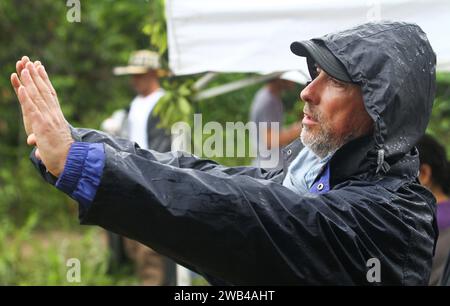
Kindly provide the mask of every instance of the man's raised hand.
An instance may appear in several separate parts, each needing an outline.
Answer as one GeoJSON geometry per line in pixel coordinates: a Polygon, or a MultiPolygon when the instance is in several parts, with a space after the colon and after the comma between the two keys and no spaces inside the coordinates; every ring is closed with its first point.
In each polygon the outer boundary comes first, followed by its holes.
{"type": "Polygon", "coordinates": [[[56,93],[50,81],[43,65],[39,62],[32,63],[28,57],[24,57],[16,63],[17,73],[11,74],[11,82],[21,105],[22,112],[25,129],[28,137],[27,144],[37,146],[37,157],[41,159],[49,172],[58,177],[63,170],[70,146],[74,142],[71,136],[69,125],[65,119],[59,104],[56,93]]]}

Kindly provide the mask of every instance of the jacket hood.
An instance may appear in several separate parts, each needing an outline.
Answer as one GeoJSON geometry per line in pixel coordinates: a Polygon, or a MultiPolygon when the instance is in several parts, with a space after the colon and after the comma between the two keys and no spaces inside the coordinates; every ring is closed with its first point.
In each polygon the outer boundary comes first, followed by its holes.
{"type": "Polygon", "coordinates": [[[436,78],[435,73],[436,57],[425,34],[418,25],[402,22],[384,22],[363,24],[341,32],[329,34],[312,40],[318,43],[324,44],[345,67],[353,82],[361,86],[366,109],[374,122],[374,132],[372,141],[366,144],[367,150],[364,155],[376,156],[377,172],[381,170],[385,173],[389,171],[390,166],[410,152],[424,132],[428,124],[434,99],[436,78]]]}

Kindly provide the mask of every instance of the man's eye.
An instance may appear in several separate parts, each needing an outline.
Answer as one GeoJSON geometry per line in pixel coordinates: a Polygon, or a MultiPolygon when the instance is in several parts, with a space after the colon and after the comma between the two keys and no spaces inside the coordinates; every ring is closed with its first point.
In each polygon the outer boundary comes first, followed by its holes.
{"type": "Polygon", "coordinates": [[[344,83],[332,77],[329,77],[329,78],[333,84],[337,86],[344,87],[345,85],[344,83]]]}

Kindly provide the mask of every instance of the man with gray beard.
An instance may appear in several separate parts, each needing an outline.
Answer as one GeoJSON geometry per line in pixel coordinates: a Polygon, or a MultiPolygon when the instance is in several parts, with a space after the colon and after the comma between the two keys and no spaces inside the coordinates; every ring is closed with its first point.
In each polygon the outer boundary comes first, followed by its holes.
{"type": "Polygon", "coordinates": [[[161,153],[141,149],[134,143],[92,130],[72,128],[65,120],[54,89],[42,64],[25,58],[20,59],[11,80],[21,105],[28,144],[36,147],[30,157],[44,179],[79,202],[81,223],[99,226],[139,241],[206,277],[212,284],[247,285],[269,284],[348,285],[426,285],[429,279],[436,236],[435,200],[432,194],[418,183],[419,158],[414,145],[424,132],[429,120],[435,92],[435,55],[424,32],[415,24],[388,21],[366,24],[318,38],[291,43],[291,52],[307,59],[312,82],[300,93],[305,105],[301,137],[284,149],[282,169],[269,171],[253,167],[225,167],[214,162],[178,152],[161,153]]]}

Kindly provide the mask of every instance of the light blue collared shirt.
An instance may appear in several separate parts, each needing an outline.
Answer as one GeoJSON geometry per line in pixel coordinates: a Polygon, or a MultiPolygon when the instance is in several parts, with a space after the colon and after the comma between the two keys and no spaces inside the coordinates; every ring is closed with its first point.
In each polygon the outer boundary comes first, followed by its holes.
{"type": "Polygon", "coordinates": [[[310,195],[315,194],[310,191],[317,178],[322,172],[324,168],[335,152],[329,154],[324,158],[322,159],[313,153],[308,147],[304,147],[299,153],[298,155],[290,165],[282,185],[301,195],[310,195]]]}

